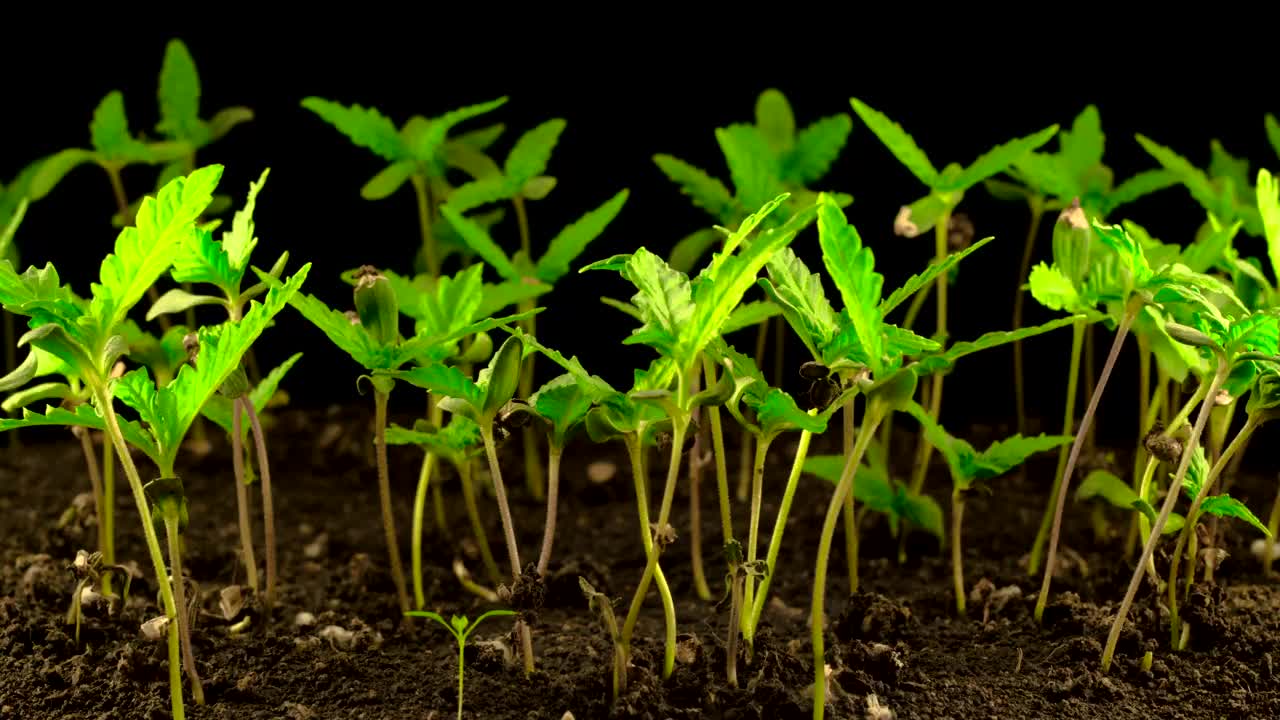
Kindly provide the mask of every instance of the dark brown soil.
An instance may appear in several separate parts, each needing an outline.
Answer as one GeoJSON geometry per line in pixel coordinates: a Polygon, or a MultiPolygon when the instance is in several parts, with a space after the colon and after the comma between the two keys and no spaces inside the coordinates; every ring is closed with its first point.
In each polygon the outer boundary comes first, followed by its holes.
{"type": "MultiPolygon", "coordinates": [[[[1118,539],[1096,539],[1086,507],[1072,509],[1065,542],[1079,561],[1064,569],[1042,627],[1031,618],[1039,582],[1022,567],[1045,499],[1055,458],[1047,453],[1021,474],[996,480],[999,495],[977,495],[967,505],[964,539],[967,584],[1020,589],[1006,604],[971,602],[967,618],[955,618],[948,560],[935,539],[914,533],[904,566],[886,523],[870,519],[863,531],[860,593],[849,598],[841,539],[837,538],[828,590],[827,660],[832,670],[828,718],[1280,718],[1280,587],[1262,577],[1248,546],[1257,535],[1239,525],[1226,525],[1228,557],[1214,586],[1198,587],[1186,612],[1194,623],[1190,650],[1172,654],[1152,596],[1140,595],[1110,674],[1096,670],[1109,621],[1131,573],[1118,539]],[[1148,646],[1156,652],[1151,671],[1140,670],[1139,659],[1148,646]],[[870,714],[876,704],[893,715],[870,714]]],[[[208,704],[197,708],[186,694],[189,718],[449,718],[456,713],[456,644],[444,630],[427,619],[401,622],[386,559],[365,409],[328,413],[283,412],[270,436],[280,541],[281,599],[272,614],[233,636],[218,610],[218,591],[245,578],[238,567],[234,498],[228,454],[221,442],[207,458],[184,457],[182,470],[191,505],[185,564],[202,598],[193,640],[208,704]],[[328,624],[353,632],[350,646],[320,637],[328,624]],[[315,625],[295,626],[300,611],[315,615],[315,625]]],[[[509,618],[490,619],[473,635],[466,654],[466,717],[492,720],[586,718],[809,718],[812,669],[807,618],[817,537],[831,487],[807,476],[796,499],[754,662],[740,666],[738,690],[724,682],[726,612],[696,599],[689,562],[687,497],[682,489],[673,519],[680,536],[662,560],[678,605],[682,651],[673,677],[660,680],[662,617],[653,590],[640,625],[628,693],[610,704],[610,641],[578,589],[580,575],[617,601],[620,618],[644,566],[630,477],[621,445],[583,445],[566,454],[560,528],[545,599],[533,630],[539,669],[532,678],[504,658],[514,645],[509,618]],[[612,459],[620,470],[605,484],[587,479],[587,462],[612,459]]],[[[77,443],[32,440],[0,464],[0,718],[164,718],[169,716],[166,649],[141,638],[139,624],[158,614],[155,589],[133,502],[123,481],[117,502],[118,558],[143,568],[128,605],[114,615],[88,610],[78,647],[64,618],[74,583],[68,567],[79,548],[94,549],[92,513],[59,528],[59,517],[88,486],[77,443]]],[[[463,590],[451,570],[457,556],[482,578],[455,480],[449,477],[446,496],[453,541],[429,530],[424,571],[428,609],[474,617],[494,606],[463,590]]],[[[545,511],[524,492],[514,443],[503,454],[524,560],[536,560],[545,511]]],[[[412,499],[421,454],[413,448],[391,448],[399,536],[407,565],[412,499]]],[[[707,573],[717,597],[724,589],[713,475],[702,490],[707,573]]],[[[778,441],[770,460],[760,545],[766,547],[790,456],[790,442],[778,441]]],[[[1261,515],[1275,488],[1262,478],[1242,478],[1233,492],[1261,515]]],[[[498,515],[490,498],[482,497],[489,541],[500,563],[506,558],[498,515]]],[[[946,473],[936,466],[929,485],[941,500],[949,491],[946,473]]],[[[735,524],[745,539],[746,505],[734,503],[735,524]]]]}

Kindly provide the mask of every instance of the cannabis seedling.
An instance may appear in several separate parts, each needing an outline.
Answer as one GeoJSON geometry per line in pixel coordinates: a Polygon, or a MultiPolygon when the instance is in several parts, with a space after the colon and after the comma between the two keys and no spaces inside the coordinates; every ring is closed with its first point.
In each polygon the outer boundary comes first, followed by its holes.
{"type": "Polygon", "coordinates": [[[463,692],[465,661],[465,648],[467,637],[485,620],[491,617],[510,616],[516,614],[511,610],[492,610],[485,613],[473,621],[469,621],[467,617],[455,615],[451,617],[450,621],[446,622],[443,617],[435,612],[417,610],[405,612],[405,616],[416,617],[422,617],[432,619],[448,630],[456,639],[458,647],[458,704],[457,719],[462,720],[464,703],[463,692]]]}
{"type": "Polygon", "coordinates": [[[978,451],[965,440],[952,436],[918,404],[913,402],[906,410],[919,422],[930,441],[943,457],[949,468],[953,483],[951,498],[951,548],[954,590],[957,614],[964,616],[966,594],[962,567],[963,557],[961,530],[966,498],[978,483],[999,477],[1021,464],[1032,455],[1055,448],[1071,441],[1071,436],[1054,436],[1042,435],[1027,437],[1018,434],[994,443],[982,451],[978,451]]]}

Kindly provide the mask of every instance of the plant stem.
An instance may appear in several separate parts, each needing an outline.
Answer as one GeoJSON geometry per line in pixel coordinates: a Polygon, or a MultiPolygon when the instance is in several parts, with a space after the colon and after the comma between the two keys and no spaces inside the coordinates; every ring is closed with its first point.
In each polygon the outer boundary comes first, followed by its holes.
{"type": "MultiPolygon", "coordinates": [[[[1030,210],[1030,223],[1018,271],[1011,330],[1016,331],[1022,327],[1025,293],[1024,282],[1028,276],[1034,247],[1038,235],[1044,208],[1044,198],[1035,194],[1028,199],[1030,210]]],[[[1022,341],[1014,342],[1015,390],[1018,432],[1025,435],[1027,431],[1027,422],[1025,406],[1025,382],[1022,341]]]]}
{"type": "MultiPolygon", "coordinates": [[[[519,551],[505,486],[502,476],[493,436],[492,421],[481,424],[481,433],[489,466],[491,479],[503,526],[509,561],[511,566],[513,583],[517,583],[521,580],[522,568],[519,557],[519,551]]],[[[523,656],[526,675],[533,674],[535,666],[530,628],[521,618],[517,624],[523,647],[523,656]]]]}
{"type": "MultiPolygon", "coordinates": [[[[1085,382],[1085,393],[1092,396],[1094,392],[1095,375],[1094,370],[1096,361],[1095,344],[1095,333],[1092,325],[1085,330],[1083,353],[1084,372],[1085,382]]],[[[1092,449],[1095,445],[1094,441],[1096,428],[1092,423],[1087,426],[1082,426],[1081,431],[1085,436],[1085,447],[1092,449]]]]}
{"type": "Polygon", "coordinates": [[[744,574],[739,568],[735,568],[730,581],[731,607],[728,629],[726,669],[727,681],[730,687],[738,688],[737,668],[738,642],[742,610],[744,587],[744,574]]]}
{"type": "MultiPolygon", "coordinates": [[[[526,486],[534,499],[540,501],[544,499],[545,491],[545,481],[537,443],[538,438],[532,425],[525,425],[521,430],[524,455],[526,486]]],[[[527,258],[532,258],[532,243],[527,208],[523,197],[517,194],[512,200],[516,215],[522,251],[527,258]]],[[[526,398],[532,395],[536,355],[529,358],[522,365],[518,391],[519,397],[526,398]]],[[[529,317],[519,322],[523,330],[531,336],[536,334],[536,317],[529,317]]],[[[535,309],[532,300],[520,300],[518,307],[522,313],[535,309]]]]}
{"type": "Polygon", "coordinates": [[[1067,492],[1070,485],[1069,479],[1074,471],[1085,436],[1085,431],[1091,425],[1099,403],[1126,337],[1137,313],[1141,307],[1140,302],[1131,300],[1120,322],[1100,378],[1091,395],[1079,428],[1072,442],[1070,455],[1059,484],[1054,517],[1041,587],[1034,613],[1037,622],[1041,621],[1047,601],[1055,565],[1062,518],[1067,492]]]}
{"type": "MultiPolygon", "coordinates": [[[[115,452],[115,447],[108,434],[104,432],[104,438],[102,454],[102,486],[103,498],[100,515],[103,561],[108,566],[115,564],[114,542],[115,452]]],[[[110,586],[107,579],[104,579],[104,592],[109,592],[110,586]]]]}
{"type": "Polygon", "coordinates": [[[542,547],[537,567],[538,576],[545,576],[547,567],[550,559],[556,526],[561,453],[563,449],[554,441],[549,444],[548,468],[547,512],[542,547]]]}
{"type": "MultiPolygon", "coordinates": [[[[937,311],[935,340],[945,345],[947,336],[947,309],[948,273],[940,273],[936,279],[937,311]]],[[[922,430],[919,436],[919,448],[915,471],[910,488],[913,493],[921,492],[926,476],[933,448],[922,430]]],[[[943,262],[947,255],[949,225],[951,215],[950,211],[944,211],[935,226],[935,262],[943,262]]],[[[929,377],[930,400],[928,410],[931,417],[939,419],[941,410],[943,383],[943,375],[936,374],[929,377]]]]}
{"type": "MultiPolygon", "coordinates": [[[[672,418],[672,436],[671,453],[664,492],[655,531],[660,532],[667,527],[670,511],[679,474],[681,454],[687,429],[684,418],[672,418]]],[[[641,581],[633,598],[622,632],[622,640],[629,656],[631,640],[649,584],[659,566],[659,557],[662,551],[662,544],[655,542],[647,548],[647,563],[641,581]]],[[[674,668],[676,621],[673,608],[668,611],[666,619],[666,641],[663,678],[669,677],[674,668]]],[[[680,394],[682,401],[684,393],[682,388],[680,394]]]]}
{"type": "Polygon", "coordinates": [[[457,466],[463,493],[464,502],[481,557],[492,584],[496,585],[502,583],[502,574],[492,553],[484,526],[479,514],[472,474],[472,464],[467,460],[457,466]]]}
{"type": "MultiPolygon", "coordinates": [[[[757,559],[760,514],[763,501],[763,477],[768,450],[774,437],[762,436],[757,438],[755,458],[753,469],[753,478],[750,521],[746,554],[748,564],[753,564],[757,559]]],[[[755,578],[749,575],[745,578],[743,591],[746,607],[753,606],[755,578]]],[[[736,635],[737,623],[730,628],[736,635]]]]}
{"type": "Polygon", "coordinates": [[[824,612],[827,567],[836,526],[845,496],[851,493],[855,473],[879,423],[887,410],[880,402],[870,401],[852,453],[848,455],[843,471],[828,507],[821,533],[814,578],[812,604],[810,613],[815,681],[814,687],[813,716],[815,720],[823,720],[825,708],[824,612]]]}
{"type": "Polygon", "coordinates": [[[184,665],[192,686],[193,697],[197,705],[205,705],[202,683],[197,668],[191,643],[189,617],[185,600],[184,579],[181,558],[181,546],[177,518],[171,517],[166,513],[164,519],[172,573],[174,600],[177,611],[176,619],[184,665]]]}
{"type": "MultiPolygon", "coordinates": [[[[1144,571],[1143,567],[1154,551],[1154,547],[1159,540],[1169,516],[1180,494],[1179,490],[1213,406],[1213,399],[1228,375],[1230,366],[1226,358],[1220,356],[1211,385],[1202,403],[1189,439],[1185,443],[1177,472],[1172,481],[1159,515],[1144,546],[1143,553],[1132,576],[1124,598],[1113,623],[1101,659],[1101,669],[1105,674],[1109,669],[1117,642],[1144,571]]],[[[1187,523],[1192,525],[1193,519],[1188,515],[1187,523]]]]}
{"type": "MultiPolygon", "coordinates": [[[[719,508],[724,544],[729,543],[733,538],[733,531],[727,466],[722,421],[719,407],[709,405],[706,409],[710,422],[719,498],[719,508]]],[[[714,387],[716,383],[716,375],[714,365],[704,354],[703,366],[706,388],[714,387]]],[[[744,444],[748,443],[752,435],[744,430],[740,435],[744,444]]]]}
{"type": "Polygon", "coordinates": [[[381,510],[386,541],[388,548],[390,567],[402,614],[410,610],[410,603],[397,541],[397,535],[392,507],[385,431],[387,423],[387,409],[389,393],[375,388],[375,446],[381,510]]]}
{"type": "MultiPolygon", "coordinates": [[[[80,441],[83,453],[84,453],[94,501],[95,509],[99,519],[98,526],[98,544],[100,551],[105,545],[105,525],[101,522],[103,502],[103,491],[101,478],[96,460],[95,450],[87,428],[75,427],[73,431],[80,441]]],[[[103,596],[110,596],[111,594],[107,581],[110,575],[110,571],[103,573],[102,580],[103,596]]]]}
{"type": "Polygon", "coordinates": [[[743,635],[750,648],[761,616],[773,575],[776,571],[777,561],[789,513],[809,449],[812,435],[809,431],[802,431],[799,443],[771,535],[767,558],[767,570],[758,589],[743,629],[743,635]]]}
{"type": "MultiPolygon", "coordinates": [[[[690,560],[694,587],[699,599],[706,603],[713,599],[705,574],[703,560],[700,503],[700,488],[703,476],[706,432],[699,431],[696,436],[689,462],[689,472],[690,560]]],[[[694,414],[696,422],[700,408],[696,408],[694,414]]]]}
{"type": "MultiPolygon", "coordinates": [[[[104,419],[105,431],[120,456],[140,517],[145,540],[153,565],[164,611],[173,623],[177,622],[177,611],[171,583],[166,582],[168,574],[164,557],[161,550],[140,476],[125,443],[112,402],[112,398],[102,383],[97,383],[92,389],[98,408],[104,419]]],[[[178,628],[175,623],[169,630],[171,672],[170,683],[173,717],[177,720],[185,718],[178,655],[178,628]]]]}
{"type": "MultiPolygon", "coordinates": [[[[647,493],[645,488],[647,471],[645,461],[645,456],[639,433],[626,435],[626,444],[631,462],[633,478],[637,499],[640,532],[646,556],[655,554],[653,535],[650,526],[650,517],[647,493]]],[[[668,656],[664,658],[664,677],[668,677],[674,666],[675,609],[670,589],[660,565],[655,564],[653,573],[654,581],[660,596],[668,629],[667,635],[672,644],[668,646],[668,656]]],[[[619,635],[623,658],[622,665],[624,671],[630,660],[630,635],[619,635]]]]}
{"type": "MultiPolygon", "coordinates": [[[[1049,532],[1055,509],[1053,501],[1060,493],[1060,487],[1064,481],[1064,472],[1068,459],[1068,447],[1062,446],[1059,450],[1059,457],[1049,498],[1050,502],[1046,505],[1039,528],[1030,553],[1028,565],[1028,574],[1033,576],[1040,570],[1040,563],[1049,532]]],[[[1072,325],[1072,338],[1063,424],[1063,435],[1072,434],[1075,416],[1075,405],[1078,392],[1078,380],[1082,347],[1086,323],[1085,319],[1078,319],[1072,325]]]]}
{"type": "MultiPolygon", "coordinates": [[[[859,540],[857,519],[854,510],[853,493],[849,492],[844,498],[842,504],[842,513],[845,541],[846,545],[845,549],[849,586],[849,596],[857,592],[859,584],[858,564],[859,558],[859,540]]],[[[855,416],[854,399],[850,398],[842,409],[843,419],[843,452],[847,458],[853,451],[855,444],[855,416]]]]}
{"type": "MultiPolygon", "coordinates": [[[[1177,589],[1180,563],[1179,557],[1185,547],[1187,551],[1187,588],[1188,592],[1194,579],[1195,545],[1196,541],[1195,528],[1199,521],[1200,507],[1231,457],[1243,449],[1261,422],[1261,417],[1250,413],[1244,426],[1236,435],[1226,450],[1214,463],[1193,500],[1171,557],[1167,586],[1172,644],[1175,649],[1180,649],[1181,626],[1178,609],[1179,603],[1177,589]]],[[[1211,408],[1215,405],[1211,397],[1203,402],[1211,408]]],[[[1179,494],[1171,487],[1170,494],[1179,494]]]]}
{"type": "Polygon", "coordinates": [[[414,174],[411,178],[417,201],[418,216],[423,246],[423,258],[427,273],[433,279],[439,276],[440,270],[434,234],[432,228],[432,219],[433,211],[430,190],[424,177],[419,174],[414,174]]]}
{"type": "Polygon", "coordinates": [[[277,562],[275,521],[272,486],[265,436],[258,414],[251,400],[246,397],[240,399],[248,414],[258,460],[264,522],[264,529],[266,552],[266,608],[269,613],[274,604],[276,596],[277,562]]]}
{"type": "Polygon", "coordinates": [[[432,451],[426,451],[415,493],[412,527],[411,567],[415,609],[422,610],[425,604],[425,595],[422,572],[422,548],[421,539],[424,531],[426,498],[436,457],[432,451]]]}
{"type": "Polygon", "coordinates": [[[774,387],[782,387],[785,364],[786,343],[787,335],[786,336],[787,324],[783,317],[779,316],[774,318],[775,337],[774,356],[774,387]]]}
{"type": "Polygon", "coordinates": [[[952,493],[951,553],[952,559],[953,582],[957,614],[963,618],[966,611],[966,598],[964,590],[963,564],[961,537],[962,520],[965,507],[963,490],[957,487],[952,493]]]}
{"type": "Polygon", "coordinates": [[[232,403],[232,431],[231,436],[232,450],[233,477],[235,484],[242,560],[245,566],[248,584],[255,594],[259,592],[259,582],[248,503],[248,491],[245,479],[244,452],[242,441],[242,422],[240,399],[236,398],[232,403]]]}

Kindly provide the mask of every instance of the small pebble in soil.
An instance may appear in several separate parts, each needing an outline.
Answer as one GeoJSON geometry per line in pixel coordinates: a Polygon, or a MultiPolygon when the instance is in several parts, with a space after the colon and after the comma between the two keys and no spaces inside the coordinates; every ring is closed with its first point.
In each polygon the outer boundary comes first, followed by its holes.
{"type": "Polygon", "coordinates": [[[296,627],[307,627],[316,624],[316,618],[314,614],[306,611],[300,611],[295,617],[294,622],[296,627]]]}
{"type": "Polygon", "coordinates": [[[611,461],[605,460],[592,462],[588,465],[587,472],[589,479],[594,483],[601,484],[609,481],[616,475],[617,469],[617,465],[611,461]]]}

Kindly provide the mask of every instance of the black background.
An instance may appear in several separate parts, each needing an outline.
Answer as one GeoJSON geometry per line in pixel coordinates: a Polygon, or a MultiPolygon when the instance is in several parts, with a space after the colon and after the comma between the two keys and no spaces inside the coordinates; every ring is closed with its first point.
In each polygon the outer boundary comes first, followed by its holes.
{"type": "MultiPolygon", "coordinates": [[[[848,98],[858,96],[905,126],[939,168],[951,160],[966,164],[994,144],[1057,122],[1065,127],[1088,102],[1098,104],[1107,141],[1105,159],[1121,179],[1156,165],[1132,137],[1139,131],[1206,167],[1213,137],[1257,167],[1280,165],[1263,132],[1263,112],[1280,112],[1268,47],[1209,24],[1184,38],[1145,26],[1119,28],[1079,17],[1049,17],[1013,32],[948,25],[922,34],[912,18],[839,17],[799,10],[758,17],[758,26],[686,28],[675,17],[652,24],[627,12],[607,21],[595,13],[578,17],[579,29],[514,22],[504,30],[475,30],[478,18],[414,19],[384,10],[375,25],[302,30],[300,15],[288,30],[258,29],[252,16],[221,30],[194,31],[184,24],[164,31],[44,38],[9,27],[0,65],[6,67],[0,173],[7,179],[36,157],[70,146],[87,146],[89,117],[107,91],[122,90],[132,129],[150,133],[157,119],[155,89],[166,40],[184,38],[202,75],[204,117],[228,105],[248,105],[257,116],[205,151],[199,160],[227,165],[220,189],[240,202],[265,166],[272,172],[258,203],[258,264],[267,265],[287,248],[293,266],[314,262],[305,290],[341,307],[351,302],[339,272],[366,263],[406,271],[419,239],[412,193],[406,188],[383,202],[364,201],[358,190],[383,164],[298,104],[307,95],[376,106],[399,125],[412,114],[432,116],[463,105],[509,95],[506,106],[467,127],[501,121],[509,128],[495,150],[503,155],[519,133],[553,116],[568,120],[548,171],[561,181],[550,197],[531,208],[535,248],[541,248],[561,226],[626,186],[632,195],[618,218],[582,259],[582,263],[641,246],[665,254],[677,239],[710,222],[652,164],[653,153],[672,153],[728,180],[713,130],[721,125],[752,120],[756,95],[771,86],[787,93],[801,126],[835,112],[854,117],[849,143],[821,186],[855,196],[848,213],[872,248],[889,289],[925,265],[933,253],[931,236],[910,240],[892,234],[894,212],[924,191],[852,113],[848,98]]],[[[24,264],[55,261],[66,280],[85,293],[116,233],[108,223],[114,206],[105,174],[83,166],[29,212],[18,237],[24,264]]],[[[590,370],[621,386],[651,357],[649,349],[620,345],[633,326],[628,318],[598,302],[599,295],[627,298],[632,292],[615,274],[573,274],[545,299],[538,330],[546,343],[581,357],[590,370]]],[[[960,207],[994,242],[965,261],[952,296],[951,337],[960,340],[1009,326],[1016,271],[1029,216],[1024,205],[996,200],[977,187],[960,207]]],[[[297,349],[307,353],[286,382],[296,404],[324,404],[360,400],[355,381],[360,369],[290,309],[260,343],[259,356],[267,368],[297,349]]],[[[1011,350],[997,350],[962,361],[946,386],[944,423],[1012,421],[1011,350]]],[[[1029,409],[1052,419],[1060,415],[1069,337],[1066,330],[1028,342],[1029,409]]],[[[1130,216],[1165,241],[1187,242],[1204,216],[1179,186],[1125,208],[1114,220],[1130,216]]],[[[1134,357],[1123,358],[1101,420],[1102,431],[1132,432],[1134,357]]],[[[155,171],[141,167],[125,175],[131,197],[151,189],[155,171]]],[[[795,248],[814,267],[820,266],[815,229],[797,238],[795,248]]],[[[508,248],[518,243],[511,212],[495,234],[508,248]]],[[[1265,253],[1262,240],[1241,236],[1236,246],[1248,255],[1265,253]]],[[[1028,298],[1028,323],[1053,317],[1028,298]]],[[[917,324],[926,335],[933,328],[932,299],[917,324]]],[[[1036,259],[1048,257],[1048,216],[1036,259]]],[[[733,340],[749,352],[755,337],[749,330],[733,340]]],[[[1098,368],[1111,337],[1099,331],[1098,368]]]]}

